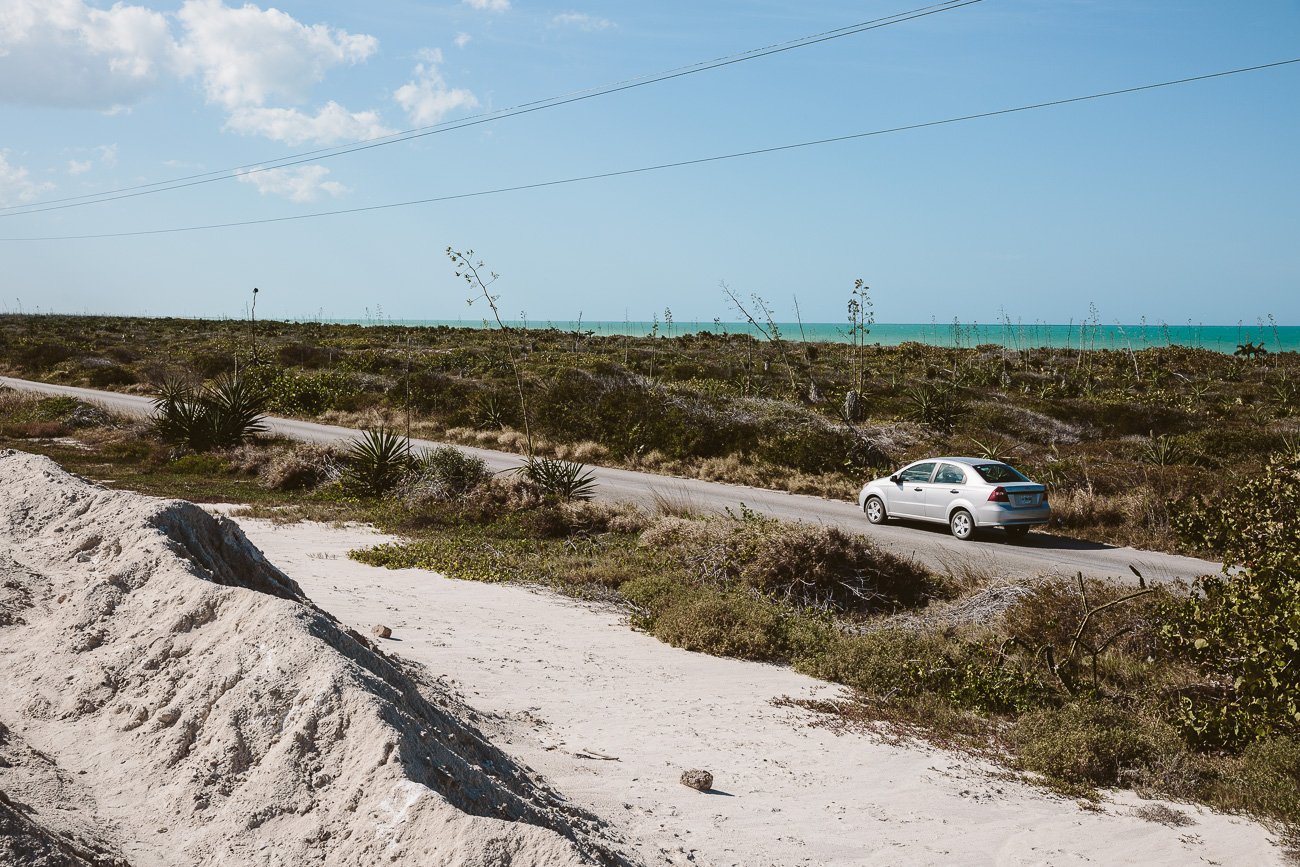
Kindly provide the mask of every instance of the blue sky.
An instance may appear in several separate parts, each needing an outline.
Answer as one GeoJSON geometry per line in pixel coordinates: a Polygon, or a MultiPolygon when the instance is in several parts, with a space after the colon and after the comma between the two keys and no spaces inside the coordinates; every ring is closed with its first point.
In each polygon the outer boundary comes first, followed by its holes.
{"type": "MultiPolygon", "coordinates": [[[[90,2],[86,0],[0,0],[0,231],[3,239],[124,232],[271,218],[493,189],[907,125],[1300,57],[1300,5],[1292,2],[1026,2],[994,0],[655,85],[349,155],[116,202],[30,214],[44,202],[249,165],[616,82],[917,8],[925,1],[542,3],[526,0],[328,2],[233,5],[218,0],[90,2]]],[[[525,192],[277,224],[111,239],[1,243],[0,309],[239,317],[256,285],[259,317],[479,318],[442,251],[472,247],[497,272],[504,311],[534,319],[647,319],[669,307],[678,321],[736,319],[718,283],[772,300],[781,319],[791,319],[796,295],[805,321],[839,321],[855,277],[871,284],[879,321],[1080,321],[1094,303],[1103,322],[1237,323],[1273,314],[1281,324],[1300,324],[1300,64],[1173,88],[782,153],[525,192]]]]}

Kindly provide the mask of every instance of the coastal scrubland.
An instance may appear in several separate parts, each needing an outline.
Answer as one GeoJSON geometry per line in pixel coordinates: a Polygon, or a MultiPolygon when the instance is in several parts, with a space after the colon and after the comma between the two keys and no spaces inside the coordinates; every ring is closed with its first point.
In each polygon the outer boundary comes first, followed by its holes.
{"type": "MultiPolygon", "coordinates": [[[[581,499],[582,494],[526,472],[498,475],[451,448],[421,457],[396,452],[397,471],[380,486],[372,486],[376,450],[360,440],[350,451],[255,438],[234,446],[198,451],[168,442],[160,426],[114,418],[76,400],[0,393],[0,446],[42,452],[88,478],[156,494],[249,504],[247,514],[283,520],[363,520],[398,534],[403,542],[357,551],[353,557],[378,566],[426,568],[467,580],[521,582],[619,606],[634,627],[688,650],[780,664],[851,688],[843,699],[802,703],[828,726],[865,727],[886,737],[920,738],[989,757],[1069,795],[1086,798],[1113,785],[1261,817],[1287,835],[1300,821],[1300,670],[1293,638],[1300,630],[1300,458],[1286,440],[1287,413],[1268,418],[1272,438],[1234,452],[1213,497],[1191,496],[1167,514],[1167,533],[1179,546],[1223,556],[1233,571],[1200,579],[1194,586],[1135,587],[1093,580],[1050,578],[1018,585],[971,571],[935,575],[875,548],[866,538],[826,528],[783,523],[750,513],[695,515],[687,503],[661,502],[655,510],[581,499]]],[[[1255,385],[1227,414],[1254,405],[1281,376],[1251,360],[1205,358],[1255,385]]],[[[390,425],[399,423],[405,407],[390,393],[370,405],[332,412],[387,414],[390,425]]],[[[1148,461],[1119,458],[1151,472],[1200,473],[1209,466],[1148,461]]],[[[874,422],[834,422],[827,413],[825,430],[866,430],[874,422]]],[[[672,388],[642,381],[648,393],[671,401],[672,388]]],[[[810,418],[819,409],[786,401],[786,411],[810,418]]],[[[889,353],[896,360],[927,348],[904,347],[889,353]]],[[[924,432],[922,421],[894,421],[893,425],[924,432]]]]}
{"type": "Polygon", "coordinates": [[[655,334],[643,337],[598,336],[585,331],[430,328],[378,325],[14,315],[0,317],[0,370],[19,377],[153,394],[166,382],[196,383],[234,374],[266,391],[271,412],[361,427],[385,426],[444,441],[850,499],[864,480],[915,458],[942,452],[1005,459],[1051,487],[1056,518],[1051,531],[1104,542],[1175,552],[1211,554],[1196,537],[1177,533],[1171,519],[1219,498],[1240,480],[1256,476],[1272,453],[1300,450],[1300,354],[1252,351],[1239,356],[1183,347],[1084,350],[870,345],[868,332],[846,343],[812,343],[777,333],[772,340],[745,334],[655,334]]]}

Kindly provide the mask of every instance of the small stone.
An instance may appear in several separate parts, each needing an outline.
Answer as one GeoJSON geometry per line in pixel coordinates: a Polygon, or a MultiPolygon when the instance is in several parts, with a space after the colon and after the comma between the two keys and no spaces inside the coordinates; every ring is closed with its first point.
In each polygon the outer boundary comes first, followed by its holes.
{"type": "Polygon", "coordinates": [[[690,769],[682,773],[680,780],[681,784],[702,792],[710,790],[713,784],[713,776],[709,771],[700,769],[690,769]]]}
{"type": "Polygon", "coordinates": [[[377,624],[372,627],[372,633],[379,638],[384,639],[389,639],[392,635],[392,631],[387,625],[377,624]]]}

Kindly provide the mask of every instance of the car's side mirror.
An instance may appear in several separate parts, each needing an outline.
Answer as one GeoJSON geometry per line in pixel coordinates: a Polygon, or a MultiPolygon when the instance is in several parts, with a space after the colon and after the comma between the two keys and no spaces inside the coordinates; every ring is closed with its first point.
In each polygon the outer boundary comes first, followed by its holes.
{"type": "Polygon", "coordinates": [[[891,482],[896,483],[901,482],[901,476],[898,474],[894,474],[889,477],[891,482]]]}

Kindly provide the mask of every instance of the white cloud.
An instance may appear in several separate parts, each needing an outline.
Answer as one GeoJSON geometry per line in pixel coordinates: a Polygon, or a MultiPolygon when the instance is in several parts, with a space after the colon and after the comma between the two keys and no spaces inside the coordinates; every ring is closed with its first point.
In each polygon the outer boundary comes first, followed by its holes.
{"type": "MultiPolygon", "coordinates": [[[[312,92],[332,70],[365,62],[379,50],[377,38],[322,24],[307,24],[282,11],[247,3],[227,6],[227,0],[183,0],[176,12],[166,14],[121,0],[106,10],[88,4],[107,0],[0,0],[0,101],[119,110],[168,82],[197,79],[207,102],[226,113],[226,130],[290,144],[331,144],[392,134],[376,110],[354,111],[334,101],[312,102],[312,92]]],[[[435,52],[423,57],[408,82],[393,92],[393,97],[416,125],[434,124],[456,109],[479,105],[472,91],[449,87],[439,69],[442,56],[435,52]]],[[[475,8],[496,12],[509,9],[509,0],[464,0],[475,8]]],[[[466,46],[472,37],[462,32],[453,39],[458,48],[466,46]]],[[[104,151],[99,163],[111,166],[116,155],[104,151]]],[[[81,154],[68,171],[83,172],[81,154]]]]}
{"type": "Polygon", "coordinates": [[[102,145],[95,148],[100,162],[103,166],[111,168],[117,165],[117,144],[111,145],[102,145]]]}
{"type": "Polygon", "coordinates": [[[0,206],[9,206],[25,204],[35,201],[43,193],[54,188],[52,183],[34,181],[26,168],[10,164],[8,160],[8,152],[0,150],[0,206]]]}
{"type": "Polygon", "coordinates": [[[3,0],[0,4],[0,102],[111,110],[137,101],[156,87],[161,75],[171,68],[177,48],[164,14],[145,8],[118,2],[108,9],[97,9],[80,0],[3,0]]]}
{"type": "Polygon", "coordinates": [[[341,142],[377,138],[389,135],[396,131],[383,126],[376,111],[353,113],[331,100],[314,115],[290,108],[244,107],[233,109],[226,124],[228,129],[247,135],[258,135],[294,146],[309,142],[320,144],[333,144],[341,142]]]}
{"type": "Polygon", "coordinates": [[[556,27],[567,27],[589,32],[603,31],[617,26],[614,22],[608,19],[577,12],[568,12],[555,15],[551,20],[551,26],[556,27]]]}
{"type": "Polygon", "coordinates": [[[308,26],[274,8],[264,10],[250,4],[237,8],[228,7],[220,0],[187,0],[177,15],[185,31],[180,53],[184,67],[201,75],[209,100],[228,109],[263,105],[272,98],[298,102],[306,98],[312,86],[321,81],[330,67],[364,61],[378,49],[378,41],[370,35],[356,35],[320,24],[308,26]]]}
{"type": "Polygon", "coordinates": [[[69,160],[67,171],[69,175],[74,176],[89,172],[93,167],[93,161],[89,160],[83,161],[69,160]]]}
{"type": "Polygon", "coordinates": [[[396,90],[392,96],[406,112],[410,123],[415,126],[426,126],[437,123],[458,108],[473,108],[480,104],[471,91],[464,89],[453,89],[448,87],[438,68],[442,61],[441,50],[424,50],[421,54],[424,61],[415,67],[412,80],[396,90]]]}
{"type": "Polygon", "coordinates": [[[472,37],[470,34],[463,32],[458,32],[453,40],[455,46],[462,49],[468,45],[472,41],[472,37]]]}
{"type": "Polygon", "coordinates": [[[337,182],[324,180],[331,173],[327,167],[319,165],[309,165],[252,171],[246,170],[238,173],[238,181],[253,184],[261,195],[277,195],[295,202],[304,203],[316,201],[325,195],[337,197],[349,192],[348,188],[337,182]]]}

